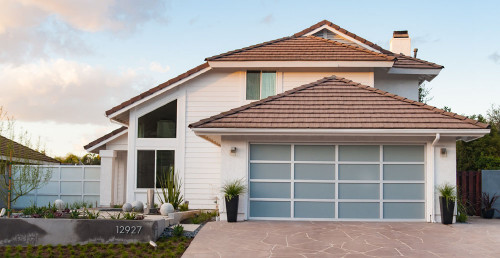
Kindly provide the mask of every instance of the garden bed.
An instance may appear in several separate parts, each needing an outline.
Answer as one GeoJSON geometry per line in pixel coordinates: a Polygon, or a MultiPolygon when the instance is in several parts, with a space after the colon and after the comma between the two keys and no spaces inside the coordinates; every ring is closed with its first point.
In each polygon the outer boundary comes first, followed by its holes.
{"type": "Polygon", "coordinates": [[[30,256],[47,257],[181,257],[184,252],[190,244],[192,240],[184,237],[174,237],[170,238],[161,238],[156,242],[157,248],[152,247],[149,243],[121,244],[102,244],[70,245],[44,245],[34,246],[30,245],[26,246],[0,246],[0,257],[26,257],[30,256]]]}

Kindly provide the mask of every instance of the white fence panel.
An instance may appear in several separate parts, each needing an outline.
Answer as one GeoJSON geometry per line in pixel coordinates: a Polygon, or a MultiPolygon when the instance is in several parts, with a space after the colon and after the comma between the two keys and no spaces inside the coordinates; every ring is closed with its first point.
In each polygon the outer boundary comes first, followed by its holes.
{"type": "Polygon", "coordinates": [[[97,201],[99,204],[100,190],[100,166],[80,165],[72,166],[62,165],[46,166],[41,166],[45,169],[52,169],[52,177],[48,183],[48,184],[39,189],[34,191],[27,195],[19,198],[13,206],[16,209],[21,209],[34,204],[41,206],[47,205],[57,199],[61,199],[66,203],[72,204],[71,203],[84,201],[92,203],[95,207],[97,201]]]}

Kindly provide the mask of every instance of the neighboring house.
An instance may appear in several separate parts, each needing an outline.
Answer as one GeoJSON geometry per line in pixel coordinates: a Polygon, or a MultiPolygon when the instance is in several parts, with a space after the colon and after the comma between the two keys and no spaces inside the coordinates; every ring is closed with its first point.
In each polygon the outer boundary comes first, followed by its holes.
{"type": "Polygon", "coordinates": [[[218,202],[223,220],[225,215],[220,186],[231,179],[244,178],[250,190],[240,198],[239,219],[326,220],[394,220],[433,221],[439,219],[439,206],[435,187],[445,182],[455,184],[456,140],[474,140],[489,132],[488,125],[417,102],[419,85],[436,77],[444,66],[411,57],[410,39],[407,32],[395,32],[389,51],[328,21],[323,21],[293,35],[207,58],[206,62],[107,111],[106,117],[124,126],[88,144],[84,149],[101,155],[101,205],[119,204],[136,200],[146,201],[146,190],[155,187],[155,176],[174,165],[183,182],[182,191],[191,208],[214,209],[218,202]]]}

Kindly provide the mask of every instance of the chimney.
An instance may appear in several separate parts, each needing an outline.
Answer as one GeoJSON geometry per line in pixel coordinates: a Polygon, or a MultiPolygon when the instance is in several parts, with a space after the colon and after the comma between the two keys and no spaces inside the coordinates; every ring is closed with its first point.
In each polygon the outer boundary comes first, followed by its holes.
{"type": "Polygon", "coordinates": [[[399,54],[401,53],[407,56],[411,56],[411,40],[409,37],[408,31],[404,30],[406,31],[394,31],[393,33],[393,37],[390,41],[390,51],[394,53],[399,54]]]}

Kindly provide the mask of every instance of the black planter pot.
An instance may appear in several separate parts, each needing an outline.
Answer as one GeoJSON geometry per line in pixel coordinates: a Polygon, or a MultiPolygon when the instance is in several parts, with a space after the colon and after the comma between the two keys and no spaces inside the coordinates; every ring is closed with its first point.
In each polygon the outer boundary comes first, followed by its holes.
{"type": "Polygon", "coordinates": [[[496,210],[493,209],[487,210],[483,208],[481,211],[482,215],[483,218],[488,219],[492,219],[494,215],[494,211],[496,210]]]}
{"type": "Polygon", "coordinates": [[[236,222],[237,220],[238,208],[239,196],[235,196],[230,200],[227,199],[227,197],[225,197],[226,208],[227,216],[227,221],[230,222],[236,222]]]}
{"type": "Polygon", "coordinates": [[[440,204],[441,220],[443,224],[452,224],[453,220],[453,215],[454,211],[455,201],[451,199],[445,199],[447,198],[440,196],[442,197],[439,197],[440,204]]]}

